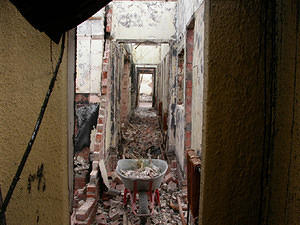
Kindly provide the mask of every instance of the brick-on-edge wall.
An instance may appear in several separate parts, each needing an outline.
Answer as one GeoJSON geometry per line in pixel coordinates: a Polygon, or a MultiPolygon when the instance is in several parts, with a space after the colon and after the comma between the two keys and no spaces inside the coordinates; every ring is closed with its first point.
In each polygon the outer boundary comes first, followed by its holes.
{"type": "MultiPolygon", "coordinates": [[[[187,32],[186,43],[186,63],[185,92],[185,144],[184,142],[185,151],[191,148],[191,133],[192,121],[191,117],[192,113],[192,88],[193,60],[193,52],[194,36],[194,32],[193,28],[188,28],[187,32]]],[[[190,22],[194,24],[194,21],[190,22]]]]}
{"type": "MultiPolygon", "coordinates": [[[[86,153],[91,157],[89,157],[92,164],[92,170],[90,174],[90,178],[88,183],[79,189],[74,190],[74,200],[78,201],[82,200],[86,201],[79,207],[74,209],[75,218],[72,222],[72,224],[77,225],[90,225],[95,221],[97,209],[97,203],[99,199],[100,190],[99,175],[99,163],[101,160],[105,160],[107,156],[105,146],[106,127],[107,109],[107,98],[108,82],[107,82],[110,65],[109,58],[110,60],[110,41],[106,40],[104,52],[101,85],[101,92],[99,112],[98,117],[96,130],[94,138],[91,138],[94,142],[91,142],[90,151],[86,153]]],[[[106,15],[107,21],[106,32],[110,34],[111,23],[112,9],[108,9],[106,15]]],[[[78,204],[74,204],[75,208],[78,204]]],[[[87,151],[88,148],[84,150],[87,151]]]]}

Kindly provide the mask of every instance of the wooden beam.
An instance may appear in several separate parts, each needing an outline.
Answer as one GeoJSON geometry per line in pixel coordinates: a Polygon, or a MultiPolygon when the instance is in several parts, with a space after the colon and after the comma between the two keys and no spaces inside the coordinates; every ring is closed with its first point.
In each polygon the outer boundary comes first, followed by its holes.
{"type": "Polygon", "coordinates": [[[178,195],[177,198],[178,204],[180,216],[181,217],[182,225],[186,225],[186,222],[184,216],[182,207],[180,198],[179,197],[178,195]]]}

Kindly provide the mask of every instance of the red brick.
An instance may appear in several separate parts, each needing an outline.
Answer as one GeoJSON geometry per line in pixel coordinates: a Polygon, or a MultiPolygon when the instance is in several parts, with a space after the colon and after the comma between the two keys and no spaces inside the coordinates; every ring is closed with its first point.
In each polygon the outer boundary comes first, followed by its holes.
{"type": "Polygon", "coordinates": [[[191,131],[187,131],[186,130],[185,135],[186,140],[187,138],[191,138],[191,131]]]}
{"type": "Polygon", "coordinates": [[[191,97],[192,95],[192,88],[186,88],[186,96],[191,97]]]}
{"type": "Polygon", "coordinates": [[[191,113],[191,105],[186,105],[185,110],[186,115],[187,114],[191,113]]]}
{"type": "Polygon", "coordinates": [[[107,79],[106,77],[106,79],[102,79],[101,82],[102,87],[106,87],[108,82],[107,79]]]}
{"type": "Polygon", "coordinates": [[[189,138],[190,139],[185,139],[185,148],[190,148],[191,146],[191,139],[189,138]]]}
{"type": "Polygon", "coordinates": [[[187,80],[186,83],[186,87],[188,88],[192,88],[192,80],[187,80]]]}
{"type": "Polygon", "coordinates": [[[104,128],[103,124],[98,124],[97,127],[97,132],[102,133],[103,131],[103,126],[104,128]]]}
{"type": "Polygon", "coordinates": [[[102,74],[102,79],[107,79],[107,71],[103,71],[102,74]]]}
{"type": "Polygon", "coordinates": [[[103,136],[102,133],[97,133],[96,136],[96,142],[99,143],[101,142],[103,136]]]}
{"type": "Polygon", "coordinates": [[[100,152],[101,148],[101,144],[99,143],[95,143],[94,146],[94,152],[100,152]]]}
{"type": "Polygon", "coordinates": [[[190,96],[186,97],[186,103],[187,105],[191,105],[192,104],[192,100],[191,96],[189,97],[190,96]]]}
{"type": "Polygon", "coordinates": [[[75,190],[84,188],[86,185],[86,178],[84,177],[76,177],[75,175],[74,182],[74,188],[75,190]]]}
{"type": "Polygon", "coordinates": [[[193,51],[187,51],[187,63],[192,63],[193,61],[193,51]]]}
{"type": "Polygon", "coordinates": [[[192,72],[193,71],[193,67],[192,63],[187,63],[186,66],[186,71],[188,72],[192,72]]]}
{"type": "Polygon", "coordinates": [[[101,89],[101,91],[102,95],[106,95],[107,93],[107,87],[103,86],[101,89]]]}
{"type": "Polygon", "coordinates": [[[187,113],[185,117],[185,122],[187,123],[191,123],[191,113],[187,113]]]}
{"type": "Polygon", "coordinates": [[[76,213],[76,219],[80,221],[85,221],[87,219],[94,208],[96,204],[96,200],[91,198],[88,198],[86,202],[80,207],[76,213]]]}
{"type": "Polygon", "coordinates": [[[100,116],[104,116],[105,114],[105,109],[101,107],[99,110],[99,114],[100,116]]]}
{"type": "Polygon", "coordinates": [[[88,161],[89,159],[89,155],[90,151],[89,147],[86,147],[80,151],[76,156],[77,157],[78,156],[82,156],[80,157],[84,158],[84,160],[88,161]]]}
{"type": "Polygon", "coordinates": [[[177,168],[177,161],[176,160],[172,160],[171,163],[171,168],[177,168]]]}
{"type": "Polygon", "coordinates": [[[104,124],[104,118],[101,114],[98,118],[98,124],[104,124]]]}
{"type": "Polygon", "coordinates": [[[87,192],[96,192],[96,185],[92,184],[88,184],[87,188],[87,192]]]}

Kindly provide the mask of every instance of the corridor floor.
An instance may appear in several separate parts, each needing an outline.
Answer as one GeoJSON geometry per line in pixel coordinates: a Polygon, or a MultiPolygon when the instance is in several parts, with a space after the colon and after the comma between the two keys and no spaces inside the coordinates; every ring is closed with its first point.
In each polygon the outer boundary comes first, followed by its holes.
{"type": "MultiPolygon", "coordinates": [[[[122,140],[119,149],[119,158],[148,158],[150,153],[152,158],[158,158],[170,161],[164,157],[162,146],[162,134],[160,130],[160,126],[157,112],[153,108],[145,107],[141,107],[134,111],[134,112],[130,119],[128,124],[122,124],[121,133],[122,140]]],[[[180,202],[183,210],[182,214],[186,219],[187,213],[187,195],[186,188],[179,188],[182,186],[177,178],[176,169],[174,166],[175,162],[171,160],[169,163],[169,168],[159,189],[160,195],[160,207],[156,206],[153,215],[148,217],[147,224],[182,224],[182,223],[179,211],[178,198],[180,202]]],[[[104,224],[113,224],[111,225],[124,224],[133,225],[140,224],[140,218],[131,213],[130,202],[124,207],[122,202],[123,200],[124,186],[114,171],[109,177],[110,187],[113,191],[113,194],[109,195],[104,193],[104,194],[99,202],[96,219],[97,225],[104,224]]]]}

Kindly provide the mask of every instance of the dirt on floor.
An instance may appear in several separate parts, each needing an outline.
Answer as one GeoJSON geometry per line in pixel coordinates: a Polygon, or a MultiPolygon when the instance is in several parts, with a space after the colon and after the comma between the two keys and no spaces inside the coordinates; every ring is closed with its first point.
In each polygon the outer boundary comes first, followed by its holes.
{"type": "MultiPolygon", "coordinates": [[[[103,193],[99,201],[96,219],[96,225],[109,224],[113,225],[124,224],[162,224],[166,225],[175,224],[185,224],[185,218],[187,218],[187,190],[178,179],[176,161],[171,160],[167,171],[159,188],[160,204],[158,204],[157,198],[153,198],[154,208],[151,215],[146,217],[139,217],[135,215],[132,210],[133,202],[133,189],[131,195],[127,193],[127,204],[124,204],[124,191],[125,187],[115,170],[108,173],[110,186],[108,191],[103,193]]],[[[122,124],[121,131],[121,144],[119,148],[119,159],[125,158],[128,159],[139,159],[141,158],[148,159],[150,155],[154,159],[158,158],[168,161],[163,154],[162,143],[162,135],[160,130],[160,126],[157,113],[153,108],[138,108],[134,113],[127,124],[122,124]]],[[[138,193],[136,202],[137,206],[136,212],[139,213],[139,196],[138,193]]],[[[150,207],[151,203],[148,199],[148,204],[150,207]]]]}

